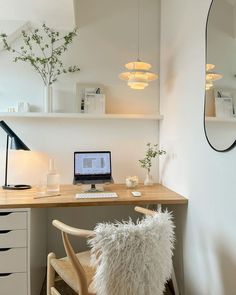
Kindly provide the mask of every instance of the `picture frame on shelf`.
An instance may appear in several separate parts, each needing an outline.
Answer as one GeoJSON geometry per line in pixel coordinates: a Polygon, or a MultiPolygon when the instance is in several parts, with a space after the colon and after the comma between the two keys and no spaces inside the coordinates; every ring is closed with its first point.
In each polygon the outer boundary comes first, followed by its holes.
{"type": "Polygon", "coordinates": [[[235,116],[234,101],[236,89],[220,88],[216,88],[214,89],[215,105],[215,113],[216,117],[221,118],[231,118],[235,116]]]}
{"type": "Polygon", "coordinates": [[[100,84],[86,83],[76,83],[76,108],[77,112],[82,113],[106,114],[105,113],[105,106],[106,102],[105,89],[104,85],[100,84]]]}

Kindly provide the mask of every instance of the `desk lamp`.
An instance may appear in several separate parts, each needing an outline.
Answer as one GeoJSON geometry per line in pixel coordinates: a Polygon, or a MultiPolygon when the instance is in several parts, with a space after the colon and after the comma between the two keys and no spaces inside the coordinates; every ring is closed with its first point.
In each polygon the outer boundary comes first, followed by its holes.
{"type": "Polygon", "coordinates": [[[7,184],[8,166],[9,145],[9,141],[11,138],[11,144],[10,149],[19,150],[24,150],[31,151],[11,129],[4,121],[0,121],[0,125],[2,128],[7,134],[6,154],[5,169],[5,182],[4,186],[2,186],[3,189],[14,190],[20,190],[29,189],[32,187],[29,185],[20,184],[18,185],[11,185],[7,184]]]}

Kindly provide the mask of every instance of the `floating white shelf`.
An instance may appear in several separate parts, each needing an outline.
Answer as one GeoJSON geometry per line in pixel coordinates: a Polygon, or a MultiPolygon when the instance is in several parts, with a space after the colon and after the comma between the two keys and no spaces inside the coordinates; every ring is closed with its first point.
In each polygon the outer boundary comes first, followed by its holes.
{"type": "Polygon", "coordinates": [[[221,123],[219,122],[224,123],[236,123],[236,118],[234,117],[230,118],[226,118],[212,117],[206,117],[206,122],[212,122],[221,123]]]}
{"type": "Polygon", "coordinates": [[[162,120],[164,116],[157,114],[92,114],[84,113],[86,114],[76,113],[49,113],[29,112],[25,113],[15,112],[0,112],[0,118],[62,118],[83,119],[132,119],[153,120],[162,120]]]}

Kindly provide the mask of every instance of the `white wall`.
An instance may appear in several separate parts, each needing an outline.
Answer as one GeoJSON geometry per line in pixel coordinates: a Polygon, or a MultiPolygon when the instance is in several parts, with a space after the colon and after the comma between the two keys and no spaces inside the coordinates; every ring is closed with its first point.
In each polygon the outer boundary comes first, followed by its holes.
{"type": "Polygon", "coordinates": [[[160,129],[161,143],[167,149],[169,156],[161,165],[162,179],[163,184],[180,193],[190,198],[188,208],[176,207],[177,220],[178,244],[182,244],[183,252],[178,246],[176,258],[178,269],[177,275],[181,284],[182,294],[189,295],[234,295],[236,286],[236,259],[235,248],[236,242],[235,221],[236,192],[235,179],[236,150],[226,153],[217,153],[210,148],[204,136],[203,122],[205,63],[205,24],[210,0],[181,0],[177,1],[163,0],[161,12],[162,18],[161,25],[162,29],[161,36],[161,111],[165,117],[160,129]]]}
{"type": "MultiPolygon", "coordinates": [[[[154,121],[132,120],[111,120],[107,121],[101,120],[52,119],[18,119],[5,120],[8,124],[30,148],[34,152],[13,151],[10,160],[9,182],[18,182],[25,181],[34,185],[38,183],[47,170],[47,157],[54,157],[56,166],[61,176],[61,183],[72,183],[73,177],[73,152],[79,150],[111,150],[112,154],[113,175],[116,182],[121,183],[125,181],[125,177],[129,175],[138,175],[141,181],[145,176],[145,170],[140,168],[138,162],[144,155],[147,141],[157,142],[158,130],[158,123],[154,121]]],[[[5,160],[5,144],[6,140],[5,133],[1,130],[1,163],[4,164],[5,160]]],[[[157,169],[157,162],[153,161],[153,173],[156,181],[158,176],[157,169]]],[[[3,182],[4,170],[0,169],[1,183],[3,182]]]]}
{"type": "MultiPolygon", "coordinates": [[[[137,59],[137,4],[136,0],[127,1],[123,0],[119,1],[101,0],[102,1],[87,0],[78,2],[79,34],[70,48],[64,59],[65,65],[78,65],[81,70],[79,73],[62,76],[54,86],[54,93],[55,111],[67,111],[74,112],[76,103],[75,90],[76,82],[85,83],[100,83],[106,86],[107,101],[106,111],[110,113],[156,113],[158,109],[159,85],[159,80],[153,82],[143,91],[136,91],[128,88],[124,81],[119,80],[118,76],[124,69],[124,64],[137,59]]],[[[16,64],[12,62],[12,56],[7,52],[0,52],[0,111],[6,110],[8,106],[14,106],[20,101],[28,101],[32,106],[32,111],[39,111],[43,105],[43,84],[38,74],[28,65],[20,63],[16,64]]],[[[140,57],[153,65],[153,71],[159,72],[159,60],[158,56],[159,50],[159,1],[154,0],[150,0],[143,5],[143,21],[140,53],[140,57]]],[[[46,21],[55,16],[44,7],[45,12],[44,17],[46,21]]],[[[31,11],[37,8],[38,1],[34,0],[27,10],[31,11]]],[[[6,21],[0,23],[0,33],[6,28],[6,21]]],[[[15,46],[19,46],[18,42],[15,46]]]]}
{"type": "MultiPolygon", "coordinates": [[[[89,1],[80,1],[79,10],[80,27],[79,36],[73,45],[65,61],[69,64],[78,64],[81,69],[80,73],[63,77],[54,87],[54,100],[62,106],[62,111],[74,111],[76,82],[87,83],[103,83],[107,89],[107,111],[113,113],[154,113],[158,112],[159,90],[158,81],[153,82],[145,91],[135,91],[128,88],[125,82],[119,80],[118,75],[123,69],[123,65],[128,61],[136,59],[137,37],[136,10],[137,4],[136,0],[128,1],[124,0],[118,1],[113,0],[89,1]]],[[[154,121],[132,120],[108,120],[40,119],[7,119],[6,121],[20,137],[34,152],[33,154],[14,152],[11,158],[9,178],[10,183],[26,183],[37,184],[43,176],[47,168],[47,155],[55,158],[56,167],[61,175],[61,183],[72,183],[73,173],[73,152],[77,150],[111,150],[114,178],[116,182],[124,182],[126,175],[138,175],[142,182],[145,176],[145,171],[138,166],[138,159],[143,158],[147,142],[157,143],[158,139],[158,123],[154,121]]],[[[23,64],[11,62],[11,56],[6,52],[0,52],[0,111],[23,100],[30,102],[34,111],[42,109],[43,86],[41,80],[31,68],[23,64]]],[[[89,210],[85,208],[77,209],[57,209],[49,210],[49,222],[53,218],[64,220],[76,226],[90,227],[97,221],[105,220],[112,216],[116,218],[129,215],[132,211],[129,206],[125,209],[121,207],[114,208],[102,207],[89,210]]],[[[145,22],[141,57],[153,64],[153,70],[158,72],[159,32],[159,1],[151,0],[145,3],[144,12],[145,22]]],[[[4,132],[0,130],[0,184],[4,179],[4,151],[6,138],[4,132]]],[[[55,242],[54,235],[56,230],[49,230],[49,248],[60,251],[62,242],[55,242]]],[[[29,11],[35,11],[39,1],[28,1],[29,11]]],[[[156,181],[158,177],[157,162],[153,164],[153,175],[156,181]]],[[[45,20],[52,18],[54,14],[46,13],[45,20]]],[[[6,0],[4,5],[9,5],[6,0]]]]}

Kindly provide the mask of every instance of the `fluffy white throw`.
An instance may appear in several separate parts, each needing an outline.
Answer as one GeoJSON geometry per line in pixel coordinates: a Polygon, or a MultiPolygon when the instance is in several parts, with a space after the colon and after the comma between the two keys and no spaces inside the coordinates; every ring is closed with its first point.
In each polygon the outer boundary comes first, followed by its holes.
{"type": "Polygon", "coordinates": [[[89,243],[92,248],[92,263],[96,268],[96,273],[94,279],[95,287],[98,295],[159,295],[163,294],[165,282],[170,278],[172,267],[172,261],[174,237],[174,227],[171,214],[167,212],[162,213],[158,213],[151,217],[145,218],[135,224],[131,220],[127,222],[113,224],[105,223],[98,224],[95,229],[96,233],[96,237],[92,238],[89,243]]]}

